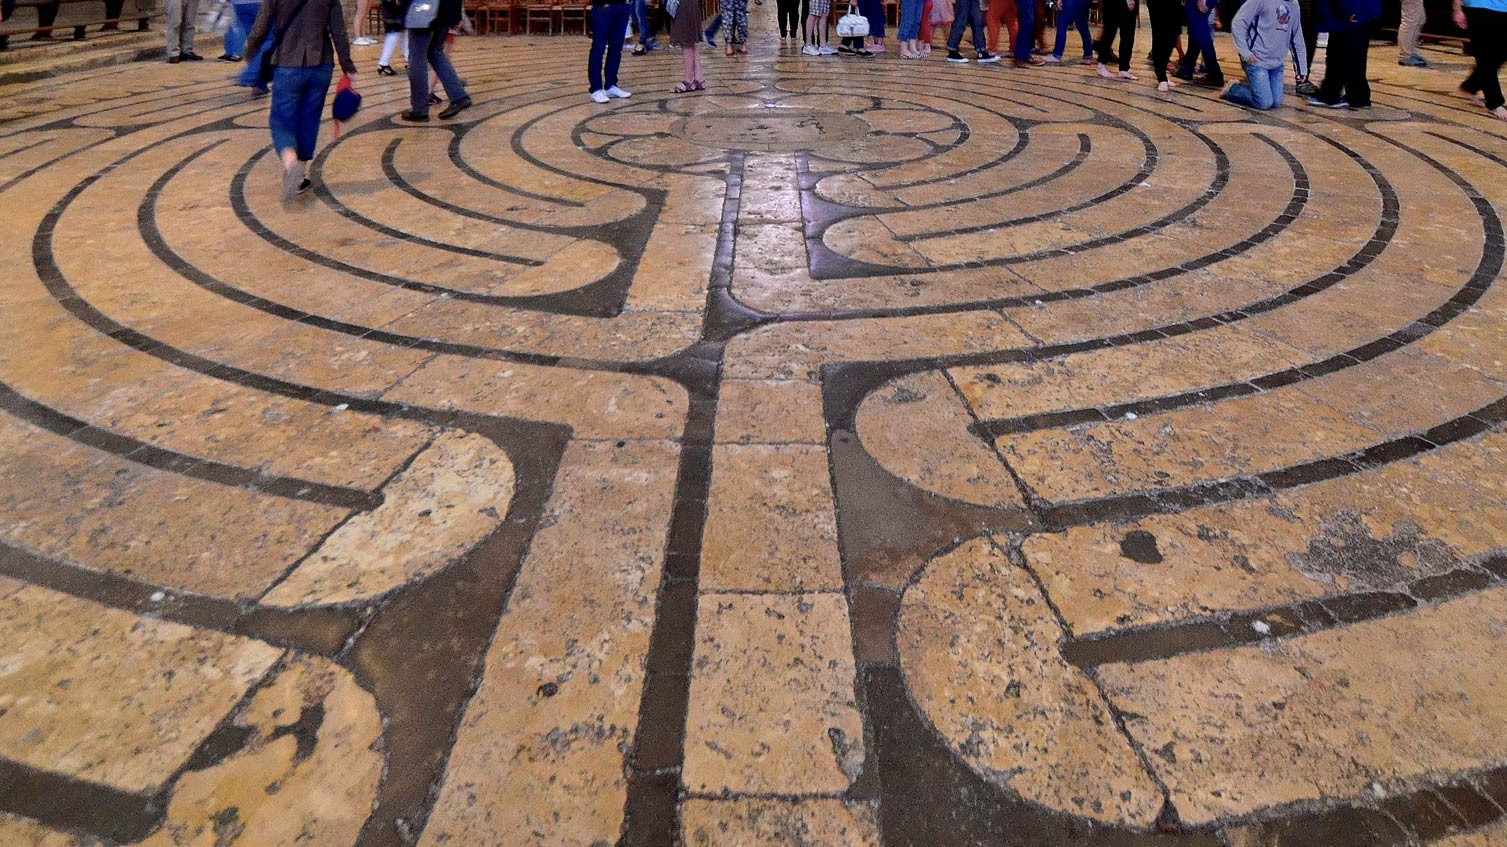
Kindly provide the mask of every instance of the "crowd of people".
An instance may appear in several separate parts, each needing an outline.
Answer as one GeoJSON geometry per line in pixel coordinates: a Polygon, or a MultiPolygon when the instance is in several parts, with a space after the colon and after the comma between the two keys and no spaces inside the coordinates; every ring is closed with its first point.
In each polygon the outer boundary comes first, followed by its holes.
{"type": "MultiPolygon", "coordinates": [[[[1226,21],[1217,0],[1147,0],[1151,33],[1150,62],[1159,91],[1171,90],[1172,78],[1201,79],[1229,101],[1256,110],[1282,106],[1287,63],[1294,67],[1296,92],[1314,106],[1365,109],[1372,105],[1367,70],[1371,29],[1381,11],[1381,0],[1244,0],[1226,21]],[[1212,34],[1217,26],[1229,30],[1245,79],[1225,81],[1212,34]],[[1307,79],[1320,31],[1328,33],[1324,80],[1317,86],[1307,79]]],[[[274,146],[284,164],[284,200],[309,188],[305,165],[313,158],[321,114],[337,60],[351,83],[357,75],[340,0],[229,0],[246,35],[227,34],[224,61],[248,61],[239,81],[264,95],[271,88],[270,122],[274,146]]],[[[1131,81],[1140,0],[1101,0],[1101,32],[1093,39],[1087,18],[1091,0],[990,0],[986,11],[978,0],[900,0],[899,55],[906,59],[927,58],[939,30],[944,31],[948,62],[967,64],[961,49],[963,34],[970,29],[975,62],[997,63],[1001,28],[1014,67],[1035,68],[1062,63],[1069,35],[1076,32],[1082,48],[1081,63],[1095,65],[1100,78],[1131,81]],[[1056,12],[1056,42],[1046,44],[1046,13],[1056,12]]],[[[377,73],[395,75],[390,61],[401,44],[406,61],[411,103],[400,119],[425,123],[442,89],[448,101],[438,117],[449,120],[473,104],[447,55],[454,31],[465,22],[461,0],[381,0],[386,33],[377,73]]],[[[801,56],[871,56],[886,49],[882,0],[849,0],[848,16],[862,16],[867,26],[855,26],[850,17],[838,23],[842,46],[829,45],[834,0],[775,0],[782,47],[801,45],[801,56]]],[[[591,42],[587,77],[590,100],[601,103],[632,96],[617,80],[630,25],[637,30],[633,55],[645,55],[661,47],[647,0],[591,0],[591,42]]],[[[668,20],[668,43],[680,51],[684,73],[675,94],[705,90],[701,48],[715,48],[718,32],[725,32],[728,56],[747,52],[749,0],[722,0],[720,12],[706,25],[701,0],[664,0],[659,14],[668,20]]],[[[1454,0],[1453,19],[1468,31],[1475,67],[1459,90],[1505,122],[1507,111],[1498,75],[1507,54],[1507,0],[1454,0]]],[[[1427,65],[1417,54],[1417,19],[1406,6],[1422,0],[1403,0],[1403,28],[1399,35],[1399,65],[1427,65]]],[[[169,62],[184,58],[182,41],[169,45],[169,62]]]]}

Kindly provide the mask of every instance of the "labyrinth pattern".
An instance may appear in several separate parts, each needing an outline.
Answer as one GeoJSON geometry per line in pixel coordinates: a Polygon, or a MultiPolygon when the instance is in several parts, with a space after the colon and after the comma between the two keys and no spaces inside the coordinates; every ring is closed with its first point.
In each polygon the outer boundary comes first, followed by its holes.
{"type": "Polygon", "coordinates": [[[88,72],[7,91],[0,113],[0,787],[0,845],[697,845],[1260,847],[1507,844],[1507,319],[1503,276],[1507,154],[1502,125],[1451,93],[1466,60],[1440,54],[1443,72],[1382,73],[1372,111],[1242,111],[1204,91],[1106,83],[1079,66],[1027,71],[929,62],[804,60],[764,39],[746,59],[710,58],[707,94],[677,97],[678,56],[624,59],[629,100],[587,103],[579,39],[463,39],[455,54],[478,105],[453,122],[401,125],[404,80],[364,80],[365,109],[315,160],[312,196],[283,209],[264,108],[209,67],[150,65],[88,72]]]}

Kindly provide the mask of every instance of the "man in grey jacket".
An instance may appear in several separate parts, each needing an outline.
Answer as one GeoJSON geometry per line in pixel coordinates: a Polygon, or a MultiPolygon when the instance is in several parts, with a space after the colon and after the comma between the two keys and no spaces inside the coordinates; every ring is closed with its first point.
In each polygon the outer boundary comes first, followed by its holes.
{"type": "Polygon", "coordinates": [[[1233,103],[1261,110],[1276,108],[1282,104],[1284,63],[1290,51],[1299,59],[1299,77],[1305,77],[1308,71],[1299,6],[1294,0],[1246,0],[1235,15],[1231,25],[1231,33],[1235,48],[1247,75],[1247,82],[1230,84],[1223,89],[1221,96],[1233,103]]]}

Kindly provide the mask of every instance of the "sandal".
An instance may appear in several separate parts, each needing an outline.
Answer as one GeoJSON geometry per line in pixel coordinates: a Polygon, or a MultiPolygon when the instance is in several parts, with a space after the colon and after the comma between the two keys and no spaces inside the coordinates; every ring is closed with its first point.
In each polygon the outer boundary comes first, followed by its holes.
{"type": "Polygon", "coordinates": [[[397,75],[395,71],[390,65],[382,64],[377,65],[377,74],[384,76],[392,76],[397,75]]]}
{"type": "Polygon", "coordinates": [[[699,92],[706,90],[706,86],[703,80],[697,80],[693,82],[694,86],[694,90],[699,92]]]}
{"type": "Polygon", "coordinates": [[[687,80],[682,82],[672,89],[672,93],[690,93],[697,90],[695,83],[687,80]]]}

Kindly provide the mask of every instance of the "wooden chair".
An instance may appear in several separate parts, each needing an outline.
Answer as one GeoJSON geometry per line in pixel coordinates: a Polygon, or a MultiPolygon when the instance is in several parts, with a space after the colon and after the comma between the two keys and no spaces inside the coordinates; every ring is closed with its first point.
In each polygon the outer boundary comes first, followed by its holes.
{"type": "Polygon", "coordinates": [[[554,0],[524,0],[524,28],[525,34],[532,34],[532,28],[536,23],[543,22],[547,34],[553,34],[555,18],[559,7],[555,4],[554,0]]]}
{"type": "Polygon", "coordinates": [[[578,31],[584,34],[588,34],[589,7],[589,0],[564,0],[559,6],[560,30],[562,34],[572,31],[578,31]]]}

